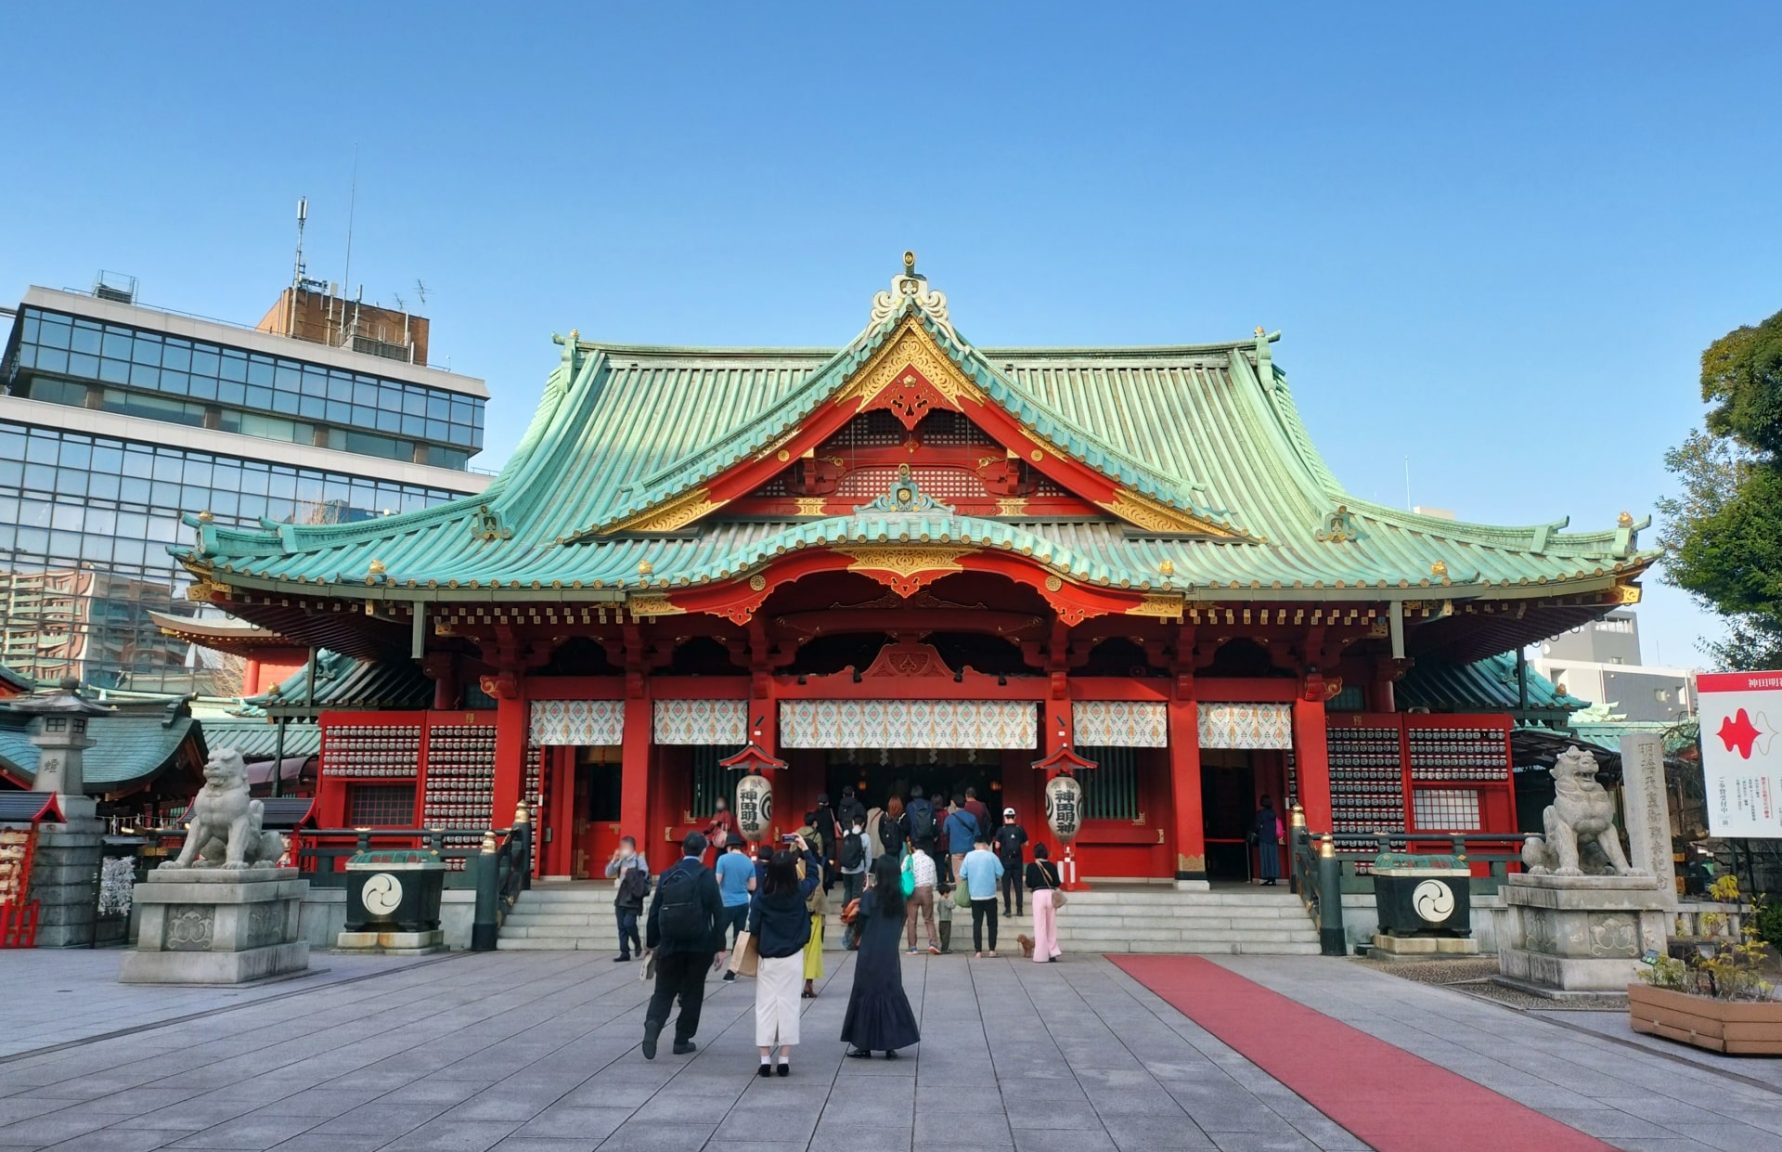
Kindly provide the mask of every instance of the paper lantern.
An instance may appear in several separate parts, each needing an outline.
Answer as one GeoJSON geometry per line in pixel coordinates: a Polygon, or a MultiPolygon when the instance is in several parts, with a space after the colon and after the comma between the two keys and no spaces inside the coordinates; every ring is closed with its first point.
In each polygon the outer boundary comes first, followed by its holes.
{"type": "Polygon", "coordinates": [[[1045,808],[1047,823],[1058,840],[1064,844],[1069,844],[1081,829],[1083,789],[1081,785],[1073,776],[1059,775],[1050,780],[1045,787],[1045,808]]]}
{"type": "Polygon", "coordinates": [[[758,774],[751,774],[741,778],[736,786],[733,810],[741,833],[750,841],[758,843],[771,831],[773,818],[773,787],[766,777],[758,774]]]}

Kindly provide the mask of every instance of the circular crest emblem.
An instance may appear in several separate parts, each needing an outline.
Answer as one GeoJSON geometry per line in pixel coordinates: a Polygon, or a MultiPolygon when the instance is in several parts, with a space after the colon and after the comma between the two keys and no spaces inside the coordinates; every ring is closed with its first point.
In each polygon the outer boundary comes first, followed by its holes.
{"type": "Polygon", "coordinates": [[[366,880],[361,892],[362,902],[367,912],[379,917],[392,915],[400,904],[403,894],[402,885],[397,877],[389,873],[377,873],[366,880]]]}
{"type": "Polygon", "coordinates": [[[1419,917],[1433,924],[1438,924],[1448,919],[1455,910],[1455,896],[1448,884],[1440,880],[1428,879],[1418,884],[1412,894],[1412,905],[1419,917]]]}

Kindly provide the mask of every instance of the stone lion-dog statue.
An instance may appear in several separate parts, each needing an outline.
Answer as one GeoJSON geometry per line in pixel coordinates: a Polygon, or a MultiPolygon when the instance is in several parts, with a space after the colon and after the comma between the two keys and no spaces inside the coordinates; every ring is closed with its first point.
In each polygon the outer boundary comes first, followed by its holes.
{"type": "Polygon", "coordinates": [[[1644,875],[1630,866],[1617,834],[1612,799],[1597,778],[1598,767],[1593,754],[1573,746],[1557,757],[1551,773],[1555,783],[1556,799],[1543,813],[1544,835],[1527,835],[1521,855],[1527,873],[1572,876],[1591,874],[1644,875]]]}
{"type": "Polygon", "coordinates": [[[218,867],[235,871],[254,865],[276,865],[286,850],[285,840],[280,834],[262,829],[264,807],[261,801],[251,797],[246,763],[238,751],[230,747],[216,750],[203,768],[206,782],[193,799],[188,815],[187,835],[178,859],[161,863],[161,869],[218,867]]]}

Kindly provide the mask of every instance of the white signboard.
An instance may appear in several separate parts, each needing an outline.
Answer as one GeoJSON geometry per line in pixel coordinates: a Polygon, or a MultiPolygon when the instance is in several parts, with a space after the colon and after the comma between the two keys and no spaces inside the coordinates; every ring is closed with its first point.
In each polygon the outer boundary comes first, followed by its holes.
{"type": "Polygon", "coordinates": [[[1782,671],[1708,674],[1697,677],[1709,834],[1719,837],[1782,838],[1782,671]]]}

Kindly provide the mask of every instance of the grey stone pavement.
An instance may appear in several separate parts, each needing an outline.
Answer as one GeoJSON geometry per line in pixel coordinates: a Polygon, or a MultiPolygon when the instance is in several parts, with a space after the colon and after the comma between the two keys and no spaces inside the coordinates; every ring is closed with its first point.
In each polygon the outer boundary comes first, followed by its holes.
{"type": "MultiPolygon", "coordinates": [[[[335,1152],[431,1150],[533,1152],[723,1149],[739,1152],[946,1150],[1304,1150],[1366,1147],[1290,1091],[1098,957],[1069,957],[1063,964],[905,957],[905,979],[924,1026],[922,1049],[897,1062],[844,1060],[837,1035],[852,972],[851,959],[831,952],[821,997],[808,1005],[790,1080],[756,1078],[751,983],[710,984],[698,1054],[644,1061],[636,1050],[647,991],[632,967],[587,953],[488,953],[370,971],[318,955],[329,976],[237,993],[126,988],[93,980],[95,954],[38,953],[30,961],[82,955],[81,1000],[133,1015],[133,1032],[0,1057],[0,1150],[189,1148],[335,1152]]],[[[1231,969],[1624,1148],[1782,1148],[1782,1093],[1752,1077],[1742,1061],[1729,1073],[1461,995],[1318,958],[1228,958],[1231,969]]],[[[42,1029],[48,1013],[12,953],[0,955],[0,979],[9,992],[0,1032],[11,1044],[15,1005],[42,1029]]]]}
{"type": "Polygon", "coordinates": [[[161,986],[127,986],[116,983],[124,949],[100,950],[10,950],[0,953],[0,984],[10,993],[0,1014],[0,1058],[241,1004],[297,994],[322,985],[362,979],[425,961],[412,958],[323,954],[314,956],[310,972],[302,977],[241,988],[212,988],[161,986]]]}

